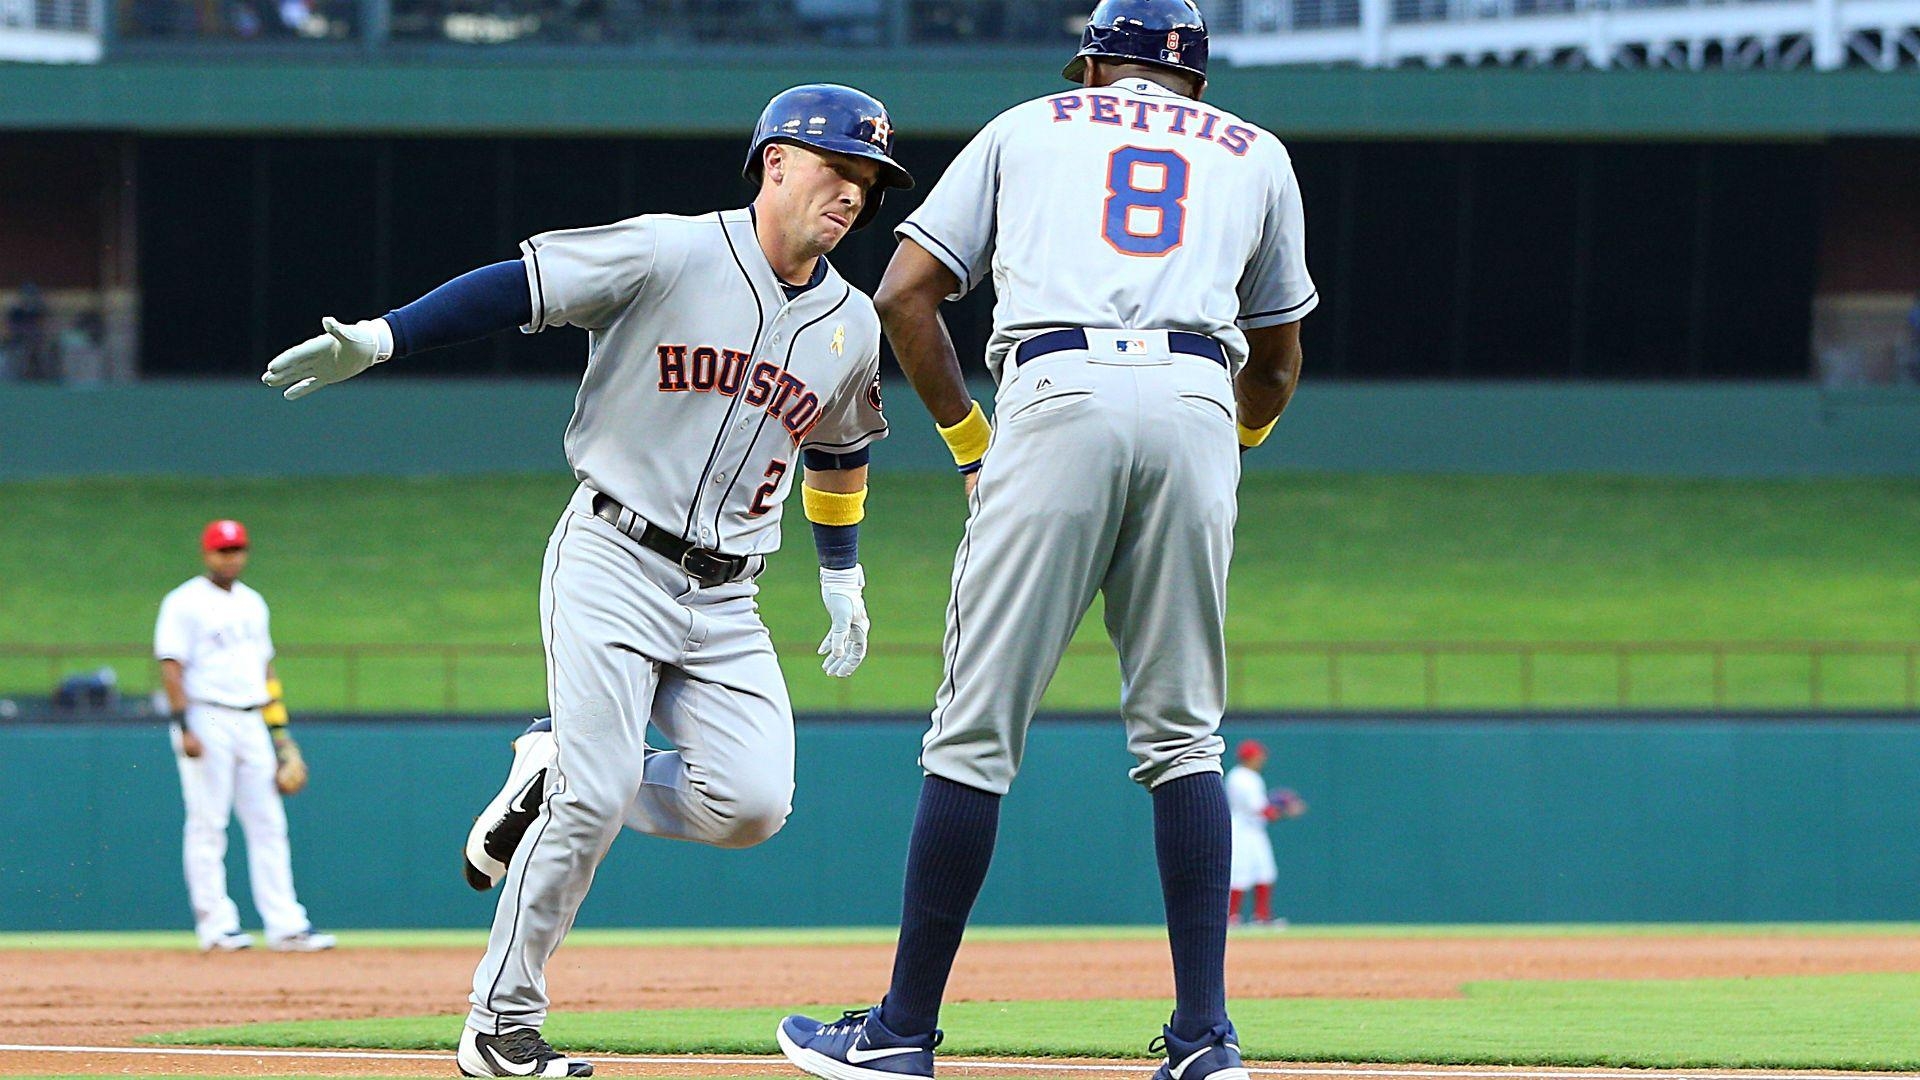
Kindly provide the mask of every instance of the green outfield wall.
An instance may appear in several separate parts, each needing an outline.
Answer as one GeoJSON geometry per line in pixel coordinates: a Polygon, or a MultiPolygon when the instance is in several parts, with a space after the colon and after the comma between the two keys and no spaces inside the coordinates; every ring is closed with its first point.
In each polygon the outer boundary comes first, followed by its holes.
{"type": "MultiPolygon", "coordinates": [[[[88,65],[0,65],[0,130],[96,130],[173,133],[578,135],[736,134],[774,92],[827,74],[880,96],[906,132],[968,136],[1012,102],[1060,90],[1060,49],[998,48],[967,49],[688,51],[563,50],[544,57],[367,59],[351,50],[259,60],[185,55],[88,65]]],[[[1920,134],[1920,75],[1908,72],[1525,70],[1503,68],[1389,70],[1218,66],[1208,94],[1284,136],[1583,138],[1741,137],[1797,139],[1920,134]]]]}
{"type": "MultiPolygon", "coordinates": [[[[1594,473],[1726,477],[1793,477],[1920,474],[1920,392],[1834,396],[1803,384],[1315,383],[1310,375],[1269,446],[1245,459],[1249,468],[1436,473],[1594,473]]],[[[428,381],[386,377],[361,380],[293,404],[248,381],[152,383],[81,390],[0,384],[0,479],[101,474],[262,475],[468,474],[564,469],[560,440],[576,394],[574,382],[428,381]]],[[[879,468],[948,469],[951,462],[914,395],[895,378],[886,397],[894,434],[875,451],[879,468]]]]}
{"type": "MultiPolygon", "coordinates": [[[[1265,740],[1273,754],[1265,779],[1303,793],[1311,813],[1272,829],[1280,865],[1279,910],[1304,922],[1736,921],[1912,920],[1920,911],[1920,719],[1834,719],[1239,719],[1224,734],[1265,740]]],[[[580,916],[580,926],[877,925],[895,921],[905,844],[920,778],[914,763],[922,724],[911,718],[802,721],[795,812],[785,831],[755,850],[721,851],[627,834],[617,841],[580,916]]],[[[457,927],[486,925],[495,900],[466,890],[456,855],[472,815],[504,776],[515,720],[310,720],[300,725],[314,786],[289,803],[297,887],[316,920],[328,927],[457,927]]],[[[0,807],[0,930],[186,927],[190,921],[180,867],[181,810],[174,760],[158,727],[73,724],[0,727],[0,746],[16,777],[0,807]]],[[[1151,923],[1162,917],[1151,842],[1151,799],[1125,779],[1130,760],[1115,719],[1044,719],[1032,735],[1024,773],[1005,805],[997,855],[977,912],[980,922],[1012,924],[1151,923]]],[[[246,911],[244,859],[236,827],[229,876],[246,911]]]]}

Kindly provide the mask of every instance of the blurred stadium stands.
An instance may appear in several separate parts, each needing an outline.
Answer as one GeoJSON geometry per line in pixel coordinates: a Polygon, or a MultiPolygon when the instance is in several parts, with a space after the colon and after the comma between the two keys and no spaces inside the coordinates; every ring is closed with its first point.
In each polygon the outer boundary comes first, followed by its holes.
{"type": "MultiPolygon", "coordinates": [[[[249,373],[324,310],[374,315],[544,229],[652,211],[695,212],[747,197],[721,179],[738,172],[739,141],[765,96],[787,84],[828,78],[863,85],[891,103],[914,171],[933,178],[979,124],[1010,103],[1056,87],[1088,0],[0,0],[0,58],[103,61],[76,65],[0,64],[0,307],[37,283],[48,311],[35,345],[6,328],[6,372],[80,382],[249,373]],[[192,339],[164,331],[186,319],[200,329],[192,339]]],[[[1218,60],[1210,96],[1287,139],[1307,198],[1310,262],[1326,301],[1304,329],[1315,375],[1371,379],[1814,380],[1841,390],[1920,382],[1920,0],[1207,0],[1218,60]]],[[[481,343],[409,361],[410,373],[572,377],[578,345],[560,334],[481,343]]],[[[872,287],[892,246],[886,228],[918,200],[913,193],[889,199],[880,227],[850,240],[835,258],[854,283],[872,287]]],[[[978,353],[992,300],[983,288],[952,315],[963,352],[978,353]]]]}
{"type": "MultiPolygon", "coordinates": [[[[1351,64],[1366,67],[1482,65],[1678,68],[1869,68],[1884,71],[1920,66],[1920,5],[1908,0],[1220,0],[1205,6],[1217,35],[1216,55],[1240,64],[1351,64]]],[[[823,46],[890,49],[933,46],[1064,45],[1076,36],[1085,6],[1075,0],[114,0],[109,35],[119,44],[160,42],[222,48],[244,43],[349,41],[375,49],[426,46],[634,46],[647,48],[823,46]]],[[[90,0],[4,0],[0,12],[26,11],[0,20],[55,31],[85,30],[102,24],[90,0]]]]}

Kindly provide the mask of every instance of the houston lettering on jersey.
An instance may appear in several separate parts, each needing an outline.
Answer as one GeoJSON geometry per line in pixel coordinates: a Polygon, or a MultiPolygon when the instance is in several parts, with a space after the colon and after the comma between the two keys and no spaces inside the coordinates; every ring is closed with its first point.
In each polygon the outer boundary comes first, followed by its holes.
{"type": "Polygon", "coordinates": [[[658,389],[663,392],[717,392],[730,398],[744,392],[744,403],[763,409],[786,428],[796,441],[802,441],[824,412],[817,394],[807,389],[804,381],[770,362],[751,363],[747,353],[732,349],[674,344],[657,345],[660,374],[658,389]]]}
{"type": "Polygon", "coordinates": [[[1257,131],[1238,124],[1223,124],[1220,114],[1196,105],[1152,101],[1101,93],[1060,94],[1050,99],[1056,123],[1077,121],[1141,131],[1171,134],[1212,142],[1236,156],[1244,156],[1258,135],[1257,131]]]}

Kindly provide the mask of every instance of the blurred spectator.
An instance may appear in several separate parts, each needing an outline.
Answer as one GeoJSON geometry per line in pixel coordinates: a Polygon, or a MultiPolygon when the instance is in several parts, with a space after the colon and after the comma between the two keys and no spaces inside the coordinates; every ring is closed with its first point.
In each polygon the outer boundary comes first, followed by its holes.
{"type": "Polygon", "coordinates": [[[39,288],[31,281],[21,286],[6,314],[6,339],[7,367],[13,377],[28,380],[54,378],[54,359],[47,327],[47,306],[39,288]]]}
{"type": "Polygon", "coordinates": [[[58,365],[63,382],[69,385],[92,385],[104,381],[106,374],[106,360],[104,348],[104,321],[98,310],[81,311],[58,335],[58,365]]]}

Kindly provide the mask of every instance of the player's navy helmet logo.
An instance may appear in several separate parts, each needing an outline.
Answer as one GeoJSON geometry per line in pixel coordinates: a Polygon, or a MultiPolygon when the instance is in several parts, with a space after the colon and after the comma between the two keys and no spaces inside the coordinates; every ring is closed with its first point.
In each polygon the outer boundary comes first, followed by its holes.
{"type": "Polygon", "coordinates": [[[913,188],[913,177],[892,158],[895,134],[885,107],[878,99],[854,88],[833,84],[808,84],[787,89],[770,100],[758,122],[743,171],[750,182],[760,183],[764,146],[773,141],[793,143],[821,151],[869,159],[879,164],[879,176],[853,226],[856,230],[871,221],[887,188],[913,188]]]}
{"type": "Polygon", "coordinates": [[[1204,19],[1192,0],[1102,0],[1089,16],[1078,52],[1063,69],[1063,76],[1073,82],[1082,82],[1088,57],[1124,62],[1144,62],[1178,70],[1199,77],[1204,85],[1207,67],[1208,37],[1204,19]]]}

